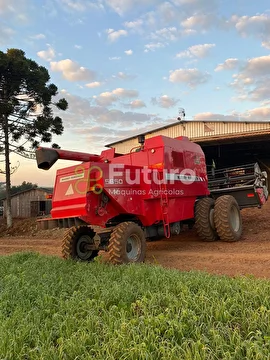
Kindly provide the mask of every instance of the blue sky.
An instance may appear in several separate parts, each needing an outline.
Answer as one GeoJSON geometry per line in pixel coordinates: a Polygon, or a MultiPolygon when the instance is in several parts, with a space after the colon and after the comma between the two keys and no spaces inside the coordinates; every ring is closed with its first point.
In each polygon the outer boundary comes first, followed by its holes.
{"type": "MultiPolygon", "coordinates": [[[[69,111],[61,113],[65,129],[63,136],[53,139],[64,149],[99,153],[105,144],[175,121],[179,108],[185,108],[186,120],[270,120],[269,82],[270,76],[270,3],[265,0],[255,2],[246,0],[173,0],[169,1],[149,0],[19,0],[0,0],[0,48],[3,52],[12,47],[23,49],[28,57],[48,68],[52,82],[58,86],[60,95],[69,101],[69,111]]],[[[20,166],[12,178],[13,184],[18,184],[25,180],[36,182],[40,185],[53,185],[55,170],[71,163],[61,162],[47,173],[37,170],[35,161],[12,156],[14,166],[19,160],[20,166]]]]}

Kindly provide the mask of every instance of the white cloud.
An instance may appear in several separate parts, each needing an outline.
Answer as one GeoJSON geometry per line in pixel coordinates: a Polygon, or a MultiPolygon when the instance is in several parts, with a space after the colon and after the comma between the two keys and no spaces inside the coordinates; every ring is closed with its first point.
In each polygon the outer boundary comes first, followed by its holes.
{"type": "Polygon", "coordinates": [[[212,11],[217,9],[219,4],[219,0],[172,0],[173,4],[180,7],[184,10],[186,11],[200,13],[200,12],[204,13],[206,11],[212,11]]]}
{"type": "Polygon", "coordinates": [[[266,49],[270,50],[270,40],[268,41],[263,41],[262,43],[262,47],[266,48],[266,49]]]}
{"type": "Polygon", "coordinates": [[[254,84],[260,84],[265,81],[266,81],[267,77],[270,77],[270,55],[266,56],[263,56],[249,59],[242,68],[238,74],[233,74],[234,81],[232,85],[236,87],[241,88],[244,86],[254,84]]]}
{"type": "Polygon", "coordinates": [[[118,14],[122,16],[126,13],[131,11],[132,9],[136,7],[136,10],[141,9],[145,7],[147,8],[149,5],[153,5],[162,1],[160,0],[136,0],[136,2],[133,1],[135,0],[105,0],[106,4],[110,7],[118,14]]]}
{"type": "Polygon", "coordinates": [[[165,45],[163,43],[157,42],[159,43],[151,43],[147,44],[144,46],[145,48],[144,52],[155,51],[156,49],[163,48],[165,45]]]}
{"type": "Polygon", "coordinates": [[[133,98],[138,96],[138,91],[134,90],[130,90],[121,88],[118,88],[114,90],[113,89],[112,93],[119,97],[124,98],[133,98]]]}
{"type": "Polygon", "coordinates": [[[73,10],[81,12],[86,10],[86,1],[74,0],[60,0],[60,2],[65,6],[63,7],[69,8],[73,10]]]}
{"type": "Polygon", "coordinates": [[[163,95],[157,98],[156,97],[152,98],[152,104],[157,105],[163,108],[170,108],[175,106],[175,105],[181,100],[172,98],[167,95],[163,95]]]}
{"type": "Polygon", "coordinates": [[[206,83],[209,80],[210,76],[207,72],[202,72],[195,68],[189,69],[183,69],[182,68],[172,71],[170,71],[169,81],[175,83],[185,83],[191,87],[193,88],[200,84],[206,83]]]}
{"type": "Polygon", "coordinates": [[[133,54],[133,50],[129,49],[131,50],[127,50],[126,49],[125,54],[129,56],[133,54]]]}
{"type": "Polygon", "coordinates": [[[104,9],[104,8],[103,4],[99,1],[95,2],[87,0],[60,0],[60,2],[65,10],[68,10],[80,12],[84,12],[90,9],[104,9]]]}
{"type": "Polygon", "coordinates": [[[109,60],[113,61],[118,60],[122,59],[120,58],[122,57],[118,57],[114,56],[116,57],[109,57],[109,60]]]}
{"type": "Polygon", "coordinates": [[[246,65],[243,70],[242,76],[244,77],[249,76],[249,77],[270,75],[270,55],[266,56],[264,56],[253,58],[247,61],[246,65]]]}
{"type": "Polygon", "coordinates": [[[246,118],[247,119],[252,120],[256,120],[260,121],[263,120],[269,120],[270,116],[270,107],[262,107],[260,108],[255,108],[248,111],[244,114],[246,118]]]}
{"type": "Polygon", "coordinates": [[[92,106],[89,100],[85,98],[75,95],[71,94],[65,90],[61,90],[58,96],[60,98],[65,97],[68,102],[68,108],[65,114],[65,127],[69,128],[73,131],[75,127],[81,127],[85,129],[85,126],[88,122],[89,125],[89,119],[93,120],[95,119],[108,110],[104,107],[98,106],[92,106]]]}
{"type": "Polygon", "coordinates": [[[15,33],[16,32],[12,29],[2,25],[1,23],[0,25],[0,44],[5,45],[12,39],[12,37],[15,33]]]}
{"type": "Polygon", "coordinates": [[[213,44],[202,44],[198,45],[194,45],[190,47],[186,50],[181,52],[176,55],[177,58],[186,58],[184,57],[190,58],[195,57],[199,58],[203,58],[209,55],[211,49],[215,47],[217,45],[213,44]]]}
{"type": "Polygon", "coordinates": [[[267,81],[260,84],[259,82],[258,85],[248,93],[248,96],[242,100],[262,101],[269,100],[269,79],[268,77],[267,81]]]}
{"type": "MultiPolygon", "coordinates": [[[[146,33],[146,29],[151,29],[152,31],[158,27],[162,26],[166,26],[172,23],[179,23],[179,17],[181,17],[181,11],[168,1],[164,2],[161,0],[154,0],[158,6],[152,8],[152,10],[145,13],[139,18],[133,21],[125,22],[126,26],[130,28],[133,32],[146,33]]],[[[134,2],[137,6],[137,0],[136,3],[134,2]]]]}
{"type": "Polygon", "coordinates": [[[97,105],[102,106],[109,106],[113,103],[119,100],[118,99],[113,93],[109,92],[104,92],[99,95],[100,96],[96,96],[92,97],[95,99],[97,105]]]}
{"type": "Polygon", "coordinates": [[[233,83],[233,86],[235,86],[239,95],[235,98],[236,100],[245,101],[253,101],[258,102],[256,101],[263,102],[269,100],[269,85],[270,78],[268,77],[267,79],[254,81],[254,80],[249,78],[245,79],[242,83],[241,81],[233,83]]]}
{"type": "Polygon", "coordinates": [[[85,85],[86,87],[91,88],[96,88],[102,86],[102,84],[103,83],[99,82],[95,81],[97,82],[92,82],[85,85]]]}
{"type": "Polygon", "coordinates": [[[63,77],[67,80],[74,82],[75,81],[92,81],[95,77],[95,73],[92,71],[86,68],[81,66],[76,62],[69,59],[65,59],[57,62],[52,62],[50,63],[52,71],[61,72],[63,77]]]}
{"type": "Polygon", "coordinates": [[[164,45],[168,45],[169,43],[170,42],[178,40],[183,37],[192,35],[197,32],[193,29],[178,29],[178,28],[174,26],[175,27],[168,27],[162,28],[150,33],[150,34],[149,38],[163,44],[164,45]]]}
{"type": "Polygon", "coordinates": [[[3,0],[1,0],[0,3],[0,14],[2,14],[8,12],[14,12],[15,10],[15,1],[3,0]]]}
{"type": "Polygon", "coordinates": [[[265,34],[269,34],[270,30],[270,19],[269,15],[265,14],[259,14],[261,15],[249,16],[235,16],[237,15],[232,16],[231,21],[234,25],[237,30],[242,36],[246,36],[255,35],[264,36],[265,34]]]}
{"type": "Polygon", "coordinates": [[[86,127],[86,131],[87,135],[83,131],[81,135],[86,137],[87,144],[95,144],[95,151],[99,151],[103,150],[105,144],[111,143],[117,141],[124,139],[138,133],[145,132],[152,130],[163,125],[165,120],[159,117],[154,114],[137,113],[132,111],[123,112],[115,109],[109,111],[97,120],[102,124],[102,126],[86,127]],[[113,128],[108,124],[113,123],[117,124],[117,128],[113,128]],[[118,124],[130,124],[124,126],[120,129],[118,124]],[[99,128],[104,130],[98,131],[99,128]]]}
{"type": "Polygon", "coordinates": [[[148,12],[142,16],[145,26],[152,29],[157,27],[158,22],[158,18],[157,13],[156,11],[152,11],[148,12]]]}
{"type": "MultiPolygon", "coordinates": [[[[146,131],[146,129],[155,128],[157,124],[161,124],[163,120],[155,114],[148,114],[132,112],[123,112],[117,109],[113,109],[102,114],[96,119],[99,124],[108,124],[112,128],[112,124],[116,124],[115,131],[118,132],[120,128],[122,131],[126,130],[125,137],[130,135],[131,130],[139,132],[146,131]]],[[[163,122],[164,125],[164,119],[163,122]]]]}
{"type": "Polygon", "coordinates": [[[244,63],[239,72],[233,75],[233,81],[231,84],[232,88],[234,88],[238,96],[233,100],[238,100],[259,101],[261,102],[269,100],[269,94],[270,72],[270,55],[266,56],[263,56],[250,59],[244,63]]]}
{"type": "Polygon", "coordinates": [[[228,58],[230,59],[226,59],[224,63],[219,64],[215,69],[215,71],[230,70],[236,69],[239,64],[239,60],[236,58],[228,58]]]}
{"type": "Polygon", "coordinates": [[[81,47],[83,46],[75,44],[74,47],[74,48],[79,50],[83,48],[81,47]]]}
{"type": "Polygon", "coordinates": [[[165,23],[169,23],[177,19],[177,15],[178,15],[175,7],[169,2],[164,2],[159,5],[157,10],[160,15],[161,21],[165,23]]]}
{"type": "Polygon", "coordinates": [[[255,37],[261,39],[262,43],[262,46],[268,49],[270,48],[270,15],[262,13],[264,14],[259,14],[252,16],[239,16],[233,15],[230,20],[230,23],[234,26],[241,36],[246,37],[255,37]]]}
{"type": "MultiPolygon", "coordinates": [[[[129,135],[129,131],[135,130],[139,127],[145,129],[150,127],[153,128],[158,124],[164,124],[164,119],[159,118],[156,114],[147,114],[131,112],[123,112],[117,109],[113,109],[109,110],[106,106],[92,106],[90,101],[88,99],[68,93],[66,90],[61,90],[58,98],[65,97],[69,103],[69,107],[65,114],[66,126],[74,131],[81,132],[82,135],[87,133],[86,129],[91,127],[99,133],[103,133],[103,130],[99,131],[100,127],[108,126],[109,135],[112,135],[113,129],[118,133],[123,132],[124,136],[129,135]],[[90,126],[89,124],[94,124],[90,126]]],[[[134,100],[128,105],[132,104],[133,109],[138,108],[145,104],[140,100],[134,100]]],[[[113,93],[102,93],[104,99],[113,93]]],[[[104,133],[106,132],[104,128],[104,133]]]]}
{"type": "Polygon", "coordinates": [[[0,20],[4,20],[8,25],[10,18],[16,19],[16,25],[18,25],[18,23],[26,23],[28,19],[28,15],[27,10],[28,12],[30,4],[28,0],[19,0],[21,1],[13,0],[0,0],[0,14],[4,14],[5,16],[0,20]]]}
{"type": "Polygon", "coordinates": [[[269,100],[265,100],[260,103],[261,107],[267,107],[265,106],[269,107],[270,103],[270,98],[269,100]]]}
{"type": "Polygon", "coordinates": [[[47,18],[56,18],[59,14],[58,7],[56,7],[56,3],[52,1],[45,1],[47,2],[43,2],[42,8],[42,12],[47,13],[45,14],[49,17],[47,18]]]}
{"type": "Polygon", "coordinates": [[[180,35],[179,30],[175,27],[171,27],[167,28],[164,28],[157,30],[153,33],[151,33],[150,37],[155,40],[174,41],[178,39],[180,35]]]}
{"type": "Polygon", "coordinates": [[[209,112],[202,112],[204,113],[199,113],[194,116],[194,120],[197,121],[211,121],[215,120],[222,121],[236,121],[239,119],[239,115],[237,114],[226,115],[222,114],[215,113],[209,112]]]}
{"type": "Polygon", "coordinates": [[[108,35],[108,40],[112,42],[114,42],[118,40],[121,36],[127,36],[128,34],[128,32],[127,31],[122,29],[122,30],[107,29],[106,31],[108,35]]]}
{"type": "Polygon", "coordinates": [[[116,75],[111,76],[114,78],[117,78],[123,80],[130,80],[135,78],[137,76],[127,74],[123,72],[118,72],[118,74],[116,75]]]}
{"type": "Polygon", "coordinates": [[[79,138],[84,138],[88,144],[95,144],[93,152],[98,152],[103,150],[105,144],[111,143],[131,136],[137,133],[146,132],[154,129],[164,124],[165,120],[159,117],[155,114],[139,113],[132,111],[123,112],[117,109],[111,109],[98,116],[95,122],[91,124],[85,124],[83,128],[75,129],[73,133],[79,134],[79,138]]]}
{"type": "MultiPolygon", "coordinates": [[[[201,16],[207,15],[207,20],[204,21],[204,25],[213,15],[213,11],[214,13],[217,9],[219,0],[189,0],[185,1],[179,0],[172,1],[157,1],[157,7],[142,16],[145,25],[152,29],[161,26],[167,26],[171,24],[175,26],[194,16],[198,16],[199,21],[203,21],[201,16]]],[[[179,30],[179,34],[181,35],[181,30],[179,30]]],[[[185,29],[188,27],[187,23],[185,29]]],[[[194,24],[193,22],[192,26],[193,28],[194,24]]]]}
{"type": "Polygon", "coordinates": [[[137,99],[138,100],[134,100],[127,104],[124,104],[125,107],[133,109],[137,109],[141,108],[146,107],[146,105],[144,101],[137,99]]]}
{"type": "Polygon", "coordinates": [[[39,57],[46,61],[51,61],[55,58],[56,54],[54,49],[48,44],[47,43],[48,48],[47,50],[39,51],[37,54],[39,57]]]}
{"type": "Polygon", "coordinates": [[[127,137],[135,134],[152,130],[165,124],[175,122],[175,119],[164,119],[153,113],[137,113],[136,109],[143,107],[144,103],[140,100],[136,99],[125,105],[120,102],[120,105],[131,109],[128,111],[122,111],[118,109],[110,109],[105,106],[92,105],[88,99],[70,94],[66,90],[62,90],[58,96],[60,98],[65,97],[69,103],[69,107],[65,113],[65,129],[71,140],[67,141],[63,139],[61,142],[67,148],[73,147],[74,150],[80,151],[80,146],[90,146],[89,151],[95,153],[99,153],[104,147],[104,145],[127,137]],[[79,140],[80,144],[74,144],[74,136],[79,140]]]}
{"type": "Polygon", "coordinates": [[[36,40],[45,39],[46,37],[44,34],[40,33],[32,36],[29,37],[32,39],[36,40]]]}
{"type": "Polygon", "coordinates": [[[110,92],[104,92],[97,96],[94,96],[95,102],[96,100],[97,105],[105,106],[109,106],[113,104],[115,102],[121,99],[126,98],[134,98],[138,96],[138,91],[121,88],[117,88],[110,92]]]}
{"type": "Polygon", "coordinates": [[[222,114],[214,113],[209,112],[199,113],[194,116],[194,120],[199,121],[211,121],[215,120],[224,121],[262,121],[269,120],[270,116],[270,108],[268,107],[259,107],[257,108],[251,109],[241,113],[234,111],[230,114],[226,115],[222,114]]]}
{"type": "Polygon", "coordinates": [[[129,29],[136,30],[136,31],[143,25],[143,21],[142,19],[138,19],[133,21],[128,21],[124,23],[124,26],[129,29]]]}
{"type": "Polygon", "coordinates": [[[181,22],[182,26],[187,29],[191,29],[198,28],[203,30],[207,30],[214,26],[218,25],[219,21],[216,16],[215,14],[201,14],[199,15],[194,15],[187,18],[181,22]]]}

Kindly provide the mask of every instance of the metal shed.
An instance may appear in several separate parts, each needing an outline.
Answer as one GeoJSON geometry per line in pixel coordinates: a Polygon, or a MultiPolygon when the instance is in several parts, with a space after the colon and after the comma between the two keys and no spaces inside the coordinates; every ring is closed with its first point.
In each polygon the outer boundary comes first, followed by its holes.
{"type": "Polygon", "coordinates": [[[207,164],[209,165],[214,160],[218,168],[243,164],[247,164],[253,162],[258,162],[262,168],[268,172],[269,176],[269,187],[270,185],[270,121],[234,121],[202,121],[182,120],[144,133],[140,133],[131,137],[106,145],[108,147],[114,147],[117,153],[129,153],[131,149],[139,145],[138,140],[138,135],[145,135],[145,139],[160,135],[168,136],[174,138],[184,136],[197,143],[201,146],[205,154],[207,164]]]}
{"type": "Polygon", "coordinates": [[[186,136],[192,141],[199,143],[203,146],[214,144],[228,143],[230,140],[234,142],[243,138],[247,141],[251,138],[257,137],[258,138],[265,135],[269,135],[270,140],[270,122],[250,122],[246,121],[230,122],[228,121],[224,122],[216,120],[217,121],[197,121],[188,120],[184,121],[179,121],[153,130],[143,133],[139,133],[131,137],[108,144],[106,147],[114,147],[117,153],[128,153],[132,147],[138,146],[138,135],[145,135],[145,139],[158,135],[162,135],[174,138],[182,136],[186,136]]]}
{"type": "MultiPolygon", "coordinates": [[[[20,192],[11,196],[11,210],[13,218],[24,218],[35,217],[43,215],[47,215],[51,213],[50,212],[52,206],[51,201],[49,198],[53,191],[53,189],[49,188],[42,188],[38,187],[20,192]]],[[[6,204],[6,199],[3,200],[5,210],[6,204]]]]}

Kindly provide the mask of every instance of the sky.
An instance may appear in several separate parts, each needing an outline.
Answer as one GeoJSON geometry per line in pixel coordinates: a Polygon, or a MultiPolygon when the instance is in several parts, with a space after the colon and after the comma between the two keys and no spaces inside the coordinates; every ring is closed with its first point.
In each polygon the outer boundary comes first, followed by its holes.
{"type": "MultiPolygon", "coordinates": [[[[63,134],[52,139],[64,149],[94,153],[100,153],[106,144],[175,122],[180,108],[185,108],[186,120],[263,121],[270,119],[270,5],[269,0],[252,1],[248,0],[96,0],[0,0],[0,50],[5,51],[10,48],[24,49],[26,55],[48,69],[53,83],[59,88],[58,97],[66,97],[70,108],[61,114],[65,130],[63,134]]],[[[37,170],[36,161],[12,155],[11,164],[19,169],[12,175],[12,184],[17,185],[25,181],[35,182],[40,186],[53,186],[56,168],[70,166],[71,162],[59,161],[50,171],[37,170]]],[[[4,180],[4,175],[0,174],[0,182],[4,180]]]]}

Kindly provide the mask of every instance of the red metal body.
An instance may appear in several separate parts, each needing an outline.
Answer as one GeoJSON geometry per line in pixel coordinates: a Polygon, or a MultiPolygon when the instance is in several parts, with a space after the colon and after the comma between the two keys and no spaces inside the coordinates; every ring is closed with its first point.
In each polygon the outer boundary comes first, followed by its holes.
{"type": "MultiPolygon", "coordinates": [[[[90,224],[106,227],[111,220],[126,215],[131,215],[138,219],[143,226],[150,226],[162,222],[166,228],[166,224],[194,218],[194,205],[197,197],[209,195],[206,166],[204,154],[199,145],[191,142],[185,137],[174,139],[163,136],[157,136],[146,140],[143,147],[139,147],[124,155],[115,154],[114,148],[104,151],[99,155],[95,155],[71,152],[62,150],[55,150],[58,158],[83,161],[82,164],[58,170],[55,182],[51,214],[53,218],[63,218],[78,217],[90,224]]],[[[47,152],[42,148],[37,151],[47,152]]],[[[42,168],[50,168],[48,164],[42,168]]]]}

